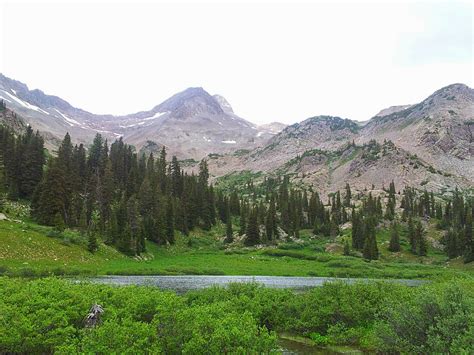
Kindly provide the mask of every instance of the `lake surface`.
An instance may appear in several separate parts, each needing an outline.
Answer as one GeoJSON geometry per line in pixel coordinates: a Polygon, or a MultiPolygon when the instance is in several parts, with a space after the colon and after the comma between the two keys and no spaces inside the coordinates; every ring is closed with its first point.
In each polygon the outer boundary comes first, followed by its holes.
{"type": "MultiPolygon", "coordinates": [[[[142,285],[155,286],[167,290],[173,290],[181,293],[186,291],[207,288],[213,286],[225,286],[231,283],[258,283],[270,288],[277,288],[304,289],[321,286],[326,282],[342,281],[348,283],[377,281],[371,279],[341,278],[319,277],[296,277],[274,276],[205,276],[201,275],[177,276],[120,276],[104,276],[92,278],[91,281],[101,283],[117,285],[142,285]]],[[[404,280],[396,279],[382,281],[387,282],[402,284],[409,286],[418,286],[426,282],[418,280],[404,280]]]]}

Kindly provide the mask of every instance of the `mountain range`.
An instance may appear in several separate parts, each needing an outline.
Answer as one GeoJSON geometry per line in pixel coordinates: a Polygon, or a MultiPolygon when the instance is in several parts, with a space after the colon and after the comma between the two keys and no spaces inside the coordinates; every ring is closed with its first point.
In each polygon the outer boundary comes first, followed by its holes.
{"type": "Polygon", "coordinates": [[[29,90],[25,84],[0,74],[0,99],[5,100],[7,106],[19,114],[29,124],[43,133],[50,147],[54,147],[67,132],[79,143],[89,144],[97,132],[110,140],[114,140],[120,137],[137,148],[151,151],[161,149],[161,146],[166,146],[170,154],[176,155],[182,159],[192,158],[199,159],[211,153],[221,153],[230,152],[236,149],[260,146],[285,126],[278,123],[260,126],[254,124],[234,114],[232,107],[225,98],[219,95],[212,96],[202,88],[189,88],[173,96],[149,110],[122,116],[106,115],[97,115],[75,107],[59,97],[47,95],[40,90],[29,90]]]}
{"type": "MultiPolygon", "coordinates": [[[[472,188],[474,184],[474,90],[463,84],[453,84],[438,90],[421,102],[413,105],[396,105],[383,110],[363,123],[334,116],[317,116],[289,126],[277,122],[258,126],[236,115],[228,101],[220,95],[212,95],[201,88],[188,88],[149,110],[122,116],[98,115],[74,107],[61,98],[45,94],[39,90],[29,90],[26,85],[0,74],[0,99],[4,100],[10,112],[14,111],[25,123],[15,123],[18,129],[28,123],[42,133],[49,148],[54,149],[67,131],[79,143],[89,144],[97,132],[112,140],[122,137],[124,141],[144,152],[156,152],[164,145],[170,153],[192,162],[207,157],[211,174],[215,178],[247,173],[263,176],[287,174],[297,181],[315,186],[322,191],[330,192],[343,188],[346,182],[361,189],[372,185],[387,186],[393,179],[398,186],[413,185],[439,191],[455,188],[472,188]]],[[[6,124],[12,125],[12,113],[8,116],[4,113],[0,118],[6,124]]],[[[193,170],[196,164],[191,163],[187,168],[193,170]]]]}

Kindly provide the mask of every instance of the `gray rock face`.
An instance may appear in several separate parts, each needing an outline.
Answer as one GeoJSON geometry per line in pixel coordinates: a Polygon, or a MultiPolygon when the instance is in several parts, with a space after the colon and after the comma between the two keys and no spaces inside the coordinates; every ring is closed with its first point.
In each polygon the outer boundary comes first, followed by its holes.
{"type": "Polygon", "coordinates": [[[218,103],[224,112],[229,113],[234,113],[231,105],[230,104],[223,96],[219,95],[213,95],[213,97],[218,103]]]}
{"type": "Polygon", "coordinates": [[[431,164],[448,172],[474,180],[474,165],[473,161],[474,149],[474,90],[463,84],[453,84],[439,90],[421,102],[405,109],[382,117],[374,117],[363,127],[358,142],[365,142],[371,139],[382,141],[386,139],[392,140],[398,146],[421,157],[431,164]]]}

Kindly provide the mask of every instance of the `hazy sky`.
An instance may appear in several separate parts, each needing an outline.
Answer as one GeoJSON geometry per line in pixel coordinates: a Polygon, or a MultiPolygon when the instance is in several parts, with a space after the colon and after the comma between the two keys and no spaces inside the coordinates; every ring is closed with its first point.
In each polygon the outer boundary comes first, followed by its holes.
{"type": "Polygon", "coordinates": [[[0,72],[44,91],[64,98],[73,105],[95,113],[123,114],[150,109],[170,96],[191,86],[201,86],[212,94],[220,94],[227,98],[238,115],[256,123],[276,121],[293,123],[315,115],[327,114],[365,121],[386,106],[418,102],[442,86],[461,81],[473,87],[473,8],[471,2],[440,1],[359,3],[353,2],[261,2],[251,1],[236,3],[224,1],[203,3],[193,2],[123,2],[119,3],[91,1],[78,4],[67,2],[47,3],[0,0],[0,72]]]}

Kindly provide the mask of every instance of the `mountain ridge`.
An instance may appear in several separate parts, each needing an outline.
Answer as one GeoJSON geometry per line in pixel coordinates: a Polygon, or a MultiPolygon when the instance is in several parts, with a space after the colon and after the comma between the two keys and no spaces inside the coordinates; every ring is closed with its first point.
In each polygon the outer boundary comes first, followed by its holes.
{"type": "MultiPolygon", "coordinates": [[[[0,75],[0,97],[29,124],[43,132],[45,137],[56,145],[66,131],[79,142],[89,143],[95,134],[99,133],[112,140],[121,137],[142,152],[154,152],[166,147],[170,155],[176,155],[181,159],[199,159],[208,156],[211,174],[216,178],[244,170],[273,174],[279,172],[289,173],[297,179],[313,184],[319,184],[315,175],[321,178],[327,189],[340,188],[341,181],[350,181],[355,184],[366,179],[385,184],[387,178],[378,176],[377,172],[383,171],[402,185],[410,182],[423,183],[430,189],[440,189],[444,186],[455,187],[468,187],[474,185],[474,90],[463,84],[452,84],[439,89],[420,102],[411,105],[393,106],[383,110],[363,124],[346,118],[324,115],[315,116],[288,126],[278,123],[256,125],[236,115],[230,103],[221,95],[211,95],[201,87],[188,88],[172,96],[149,110],[121,116],[105,115],[96,115],[74,107],[59,97],[46,95],[40,90],[29,90],[25,84],[0,75]],[[360,151],[373,146],[374,142],[382,146],[385,153],[390,152],[390,160],[387,154],[375,154],[370,161],[362,157],[360,151]],[[334,153],[349,145],[360,147],[357,154],[340,156],[334,153]],[[323,180],[321,175],[325,171],[329,174],[323,180]],[[369,174],[364,172],[364,168],[375,173],[369,174]],[[391,161],[394,168],[388,168],[391,161]],[[414,175],[411,180],[407,173],[414,175]]],[[[188,170],[194,170],[191,163],[188,170]]]]}
{"type": "Polygon", "coordinates": [[[80,143],[89,144],[97,132],[112,140],[122,137],[138,149],[146,146],[166,146],[170,152],[184,158],[192,158],[199,159],[211,153],[220,153],[242,148],[255,147],[262,144],[277,132],[276,125],[270,129],[262,128],[236,115],[227,100],[221,95],[211,95],[201,87],[188,88],[172,96],[149,110],[123,115],[97,115],[75,107],[57,96],[49,95],[38,89],[29,90],[27,85],[0,74],[0,98],[5,99],[6,103],[23,116],[26,122],[38,129],[47,137],[55,137],[49,140],[49,148],[53,147],[68,131],[80,143]],[[180,140],[180,144],[176,144],[176,140],[180,140]]]}

